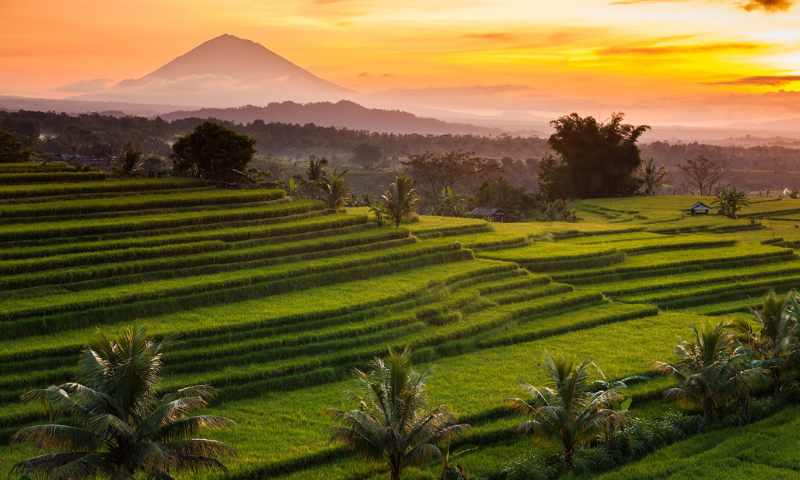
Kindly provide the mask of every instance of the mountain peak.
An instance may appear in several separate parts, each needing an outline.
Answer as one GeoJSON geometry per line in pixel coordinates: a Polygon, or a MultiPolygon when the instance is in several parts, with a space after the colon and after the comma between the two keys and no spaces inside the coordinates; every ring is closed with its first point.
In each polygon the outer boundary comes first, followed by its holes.
{"type": "Polygon", "coordinates": [[[266,104],[270,102],[288,100],[305,101],[339,100],[353,92],[325,80],[300,67],[258,43],[226,33],[205,42],[141,78],[133,80],[125,80],[115,85],[106,92],[82,96],[86,98],[143,103],[164,103],[219,107],[249,104],[266,104]]]}

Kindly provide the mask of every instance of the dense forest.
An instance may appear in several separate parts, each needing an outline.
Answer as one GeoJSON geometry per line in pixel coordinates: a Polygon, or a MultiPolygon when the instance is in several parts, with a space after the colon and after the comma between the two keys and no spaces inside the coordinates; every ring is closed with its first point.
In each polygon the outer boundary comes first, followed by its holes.
{"type": "MultiPolygon", "coordinates": [[[[278,165],[289,171],[301,166],[312,157],[327,157],[335,164],[354,164],[353,151],[364,143],[376,148],[382,156],[381,162],[364,168],[370,170],[376,166],[385,169],[397,168],[401,157],[428,151],[442,153],[455,150],[472,151],[479,156],[497,159],[506,171],[506,176],[513,185],[535,190],[539,159],[552,153],[546,138],[503,135],[471,135],[391,134],[320,126],[310,123],[304,125],[256,120],[245,125],[216,119],[219,124],[255,138],[259,158],[255,165],[275,170],[278,165]]],[[[68,115],[64,113],[28,111],[0,112],[0,130],[13,132],[26,147],[35,147],[37,154],[81,154],[108,158],[118,154],[128,142],[147,156],[167,159],[172,152],[171,146],[177,138],[189,133],[206,119],[192,117],[167,121],[159,117],[152,119],[141,117],[94,114],[68,115]]],[[[728,181],[756,190],[800,188],[800,161],[800,150],[776,146],[735,147],[693,143],[673,143],[657,141],[640,145],[642,159],[651,159],[671,170],[686,159],[701,155],[712,160],[725,160],[731,171],[728,181]]]]}

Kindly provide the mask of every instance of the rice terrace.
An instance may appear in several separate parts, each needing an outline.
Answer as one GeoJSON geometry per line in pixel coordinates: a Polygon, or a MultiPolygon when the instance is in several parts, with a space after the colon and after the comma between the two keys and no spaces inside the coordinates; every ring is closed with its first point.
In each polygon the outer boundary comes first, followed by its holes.
{"type": "MultiPolygon", "coordinates": [[[[675,404],[660,397],[675,381],[653,374],[652,361],[669,360],[678,336],[690,338],[689,324],[750,316],[748,309],[768,288],[783,293],[798,285],[800,261],[793,248],[800,239],[800,199],[757,198],[736,218],[686,215],[686,207],[707,197],[636,197],[574,201],[580,222],[489,223],[483,220],[420,215],[413,223],[379,226],[364,206],[331,210],[320,200],[295,200],[279,189],[224,190],[190,178],[117,179],[32,164],[2,165],[0,191],[0,259],[3,325],[0,423],[4,442],[21,427],[45,421],[40,405],[17,401],[25,391],[70,381],[77,373],[77,358],[97,326],[111,336],[140,321],[155,338],[175,335],[182,343],[165,353],[160,391],[173,391],[187,385],[212,384],[218,391],[206,413],[233,419],[235,426],[207,434],[237,449],[229,464],[232,478],[383,478],[386,469],[359,460],[329,441],[328,407],[343,407],[343,392],[352,388],[349,370],[393,349],[409,347],[418,370],[436,365],[427,385],[432,405],[445,404],[472,430],[449,447],[470,443],[479,448],[458,458],[471,477],[496,478],[507,462],[532,450],[544,456],[548,451],[514,432],[521,418],[504,407],[504,400],[521,394],[518,378],[536,386],[545,382],[544,353],[565,351],[594,362],[610,381],[638,375],[651,379],[632,382],[625,392],[640,419],[659,418],[675,404]],[[41,175],[47,183],[29,183],[41,175]]],[[[737,467],[784,476],[797,455],[796,442],[761,443],[758,422],[741,430],[742,438],[758,438],[727,453],[733,459],[717,465],[720,476],[737,467]]],[[[611,478],[638,478],[643,464],[669,475],[689,475],[690,464],[659,465],[673,446],[611,474],[611,478]]],[[[706,455],[711,445],[702,434],[674,437],[675,449],[691,443],[692,455],[706,455]]],[[[35,453],[33,446],[16,444],[1,448],[8,466],[35,453]]],[[[441,460],[408,469],[406,478],[438,478],[441,460]]],[[[797,429],[796,406],[766,421],[781,429],[797,429]]]]}
{"type": "Polygon", "coordinates": [[[329,0],[102,2],[0,3],[0,364],[0,477],[16,480],[800,480],[800,43],[800,0],[519,0],[425,1],[329,0]]]}

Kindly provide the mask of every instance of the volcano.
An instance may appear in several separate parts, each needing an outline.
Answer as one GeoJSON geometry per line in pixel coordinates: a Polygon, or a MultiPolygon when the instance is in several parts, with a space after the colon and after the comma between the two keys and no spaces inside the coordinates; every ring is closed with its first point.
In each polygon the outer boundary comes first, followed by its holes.
{"type": "Polygon", "coordinates": [[[296,102],[335,101],[348,98],[355,92],[322,79],[257,43],[231,35],[225,34],[204,43],[141,78],[124,80],[105,91],[76,97],[85,100],[114,101],[157,104],[188,105],[207,107],[232,107],[242,105],[264,105],[271,102],[291,100],[296,102]]]}

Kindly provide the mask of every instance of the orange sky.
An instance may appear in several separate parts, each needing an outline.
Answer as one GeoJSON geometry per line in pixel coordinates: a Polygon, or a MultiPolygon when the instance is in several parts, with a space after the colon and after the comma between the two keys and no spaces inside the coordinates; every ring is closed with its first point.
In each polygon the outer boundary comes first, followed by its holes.
{"type": "Polygon", "coordinates": [[[340,85],[374,96],[377,104],[388,90],[392,98],[415,104],[458,111],[493,114],[513,110],[553,116],[575,110],[585,115],[624,109],[633,121],[657,123],[720,124],[741,120],[800,117],[799,101],[793,91],[800,88],[800,61],[800,8],[785,0],[764,0],[770,9],[749,0],[714,1],[596,0],[460,0],[391,2],[371,0],[211,1],[134,0],[127,2],[85,0],[24,2],[0,0],[0,94],[58,98],[79,94],[77,87],[62,88],[80,81],[98,88],[124,79],[141,77],[207,40],[225,33],[256,41],[315,74],[340,85]],[[783,89],[790,93],[763,95],[783,89]]]}

